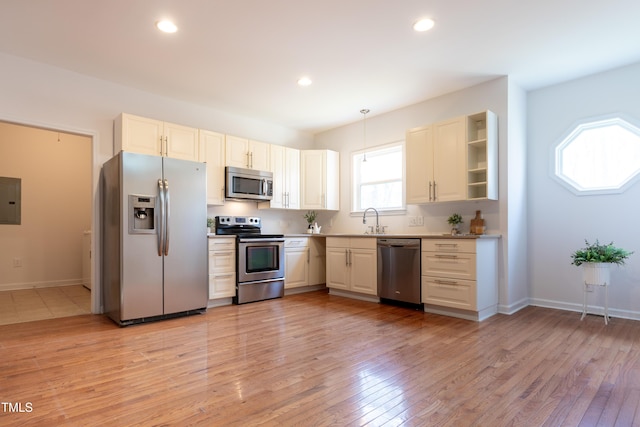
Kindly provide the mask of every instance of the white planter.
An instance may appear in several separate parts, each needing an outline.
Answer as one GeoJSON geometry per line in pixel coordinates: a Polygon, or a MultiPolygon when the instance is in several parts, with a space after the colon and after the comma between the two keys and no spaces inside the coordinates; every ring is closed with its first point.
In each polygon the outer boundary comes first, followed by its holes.
{"type": "Polygon", "coordinates": [[[609,285],[610,281],[610,263],[592,263],[588,262],[583,264],[583,275],[585,284],[601,286],[605,286],[609,285]]]}

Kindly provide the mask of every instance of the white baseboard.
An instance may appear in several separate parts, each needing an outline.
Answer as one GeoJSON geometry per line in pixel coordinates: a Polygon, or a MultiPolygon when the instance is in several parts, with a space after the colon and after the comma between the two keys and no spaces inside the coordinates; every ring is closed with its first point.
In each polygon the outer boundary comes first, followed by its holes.
{"type": "Polygon", "coordinates": [[[71,279],[51,281],[32,282],[16,283],[12,283],[0,284],[0,291],[7,291],[40,288],[58,287],[63,286],[82,285],[83,283],[82,277],[75,279],[71,279]]]}
{"type": "MultiPolygon", "coordinates": [[[[531,305],[548,308],[558,309],[577,312],[582,312],[583,308],[582,304],[574,303],[570,303],[541,299],[531,299],[530,304],[531,305]]],[[[640,312],[638,311],[623,310],[612,308],[610,307],[608,311],[609,317],[616,318],[621,318],[635,320],[640,320],[640,312]]],[[[588,305],[587,310],[588,314],[604,315],[604,310],[602,306],[594,306],[588,305]]]]}
{"type": "Polygon", "coordinates": [[[531,305],[530,298],[524,298],[514,303],[507,305],[502,304],[498,304],[498,313],[503,314],[511,315],[528,306],[531,305]]]}

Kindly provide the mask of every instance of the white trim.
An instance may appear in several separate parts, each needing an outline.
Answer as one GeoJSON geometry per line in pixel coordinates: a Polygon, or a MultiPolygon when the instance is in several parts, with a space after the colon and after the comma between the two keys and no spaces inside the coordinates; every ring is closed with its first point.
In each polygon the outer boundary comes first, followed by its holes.
{"type": "Polygon", "coordinates": [[[50,281],[32,282],[12,283],[0,284],[0,291],[11,291],[18,290],[35,289],[57,287],[64,286],[68,286],[83,285],[84,281],[80,278],[76,279],[71,279],[50,281]]]}

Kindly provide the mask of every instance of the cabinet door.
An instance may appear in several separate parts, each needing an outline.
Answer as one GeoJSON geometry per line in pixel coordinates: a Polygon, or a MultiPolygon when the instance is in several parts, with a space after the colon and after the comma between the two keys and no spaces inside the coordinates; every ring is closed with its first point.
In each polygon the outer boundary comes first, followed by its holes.
{"type": "Polygon", "coordinates": [[[198,161],[199,157],[199,146],[198,129],[165,122],[164,126],[165,148],[165,156],[178,159],[194,161],[198,161]]]}
{"type": "Polygon", "coordinates": [[[270,158],[270,144],[253,140],[249,142],[249,167],[252,169],[264,171],[271,171],[270,158]]]}
{"type": "Polygon", "coordinates": [[[363,293],[373,295],[377,295],[377,256],[375,250],[351,249],[350,252],[350,289],[355,292],[363,293]]]}
{"type": "Polygon", "coordinates": [[[225,200],[224,192],[225,180],[225,138],[223,134],[213,132],[204,130],[200,130],[199,138],[200,140],[199,161],[207,163],[207,205],[223,205],[225,200]]]}
{"type": "Polygon", "coordinates": [[[301,155],[301,209],[326,209],[326,153],[322,150],[302,150],[301,155]]]}
{"type": "Polygon", "coordinates": [[[227,135],[226,138],[226,166],[245,168],[249,168],[249,143],[248,139],[227,135]]]}
{"type": "Polygon", "coordinates": [[[291,288],[304,286],[308,286],[309,267],[309,249],[305,247],[304,248],[290,249],[285,249],[285,288],[291,288]]]}
{"type": "Polygon", "coordinates": [[[432,197],[433,173],[433,148],[432,127],[424,127],[408,131],[406,137],[406,202],[409,204],[418,204],[427,203],[433,201],[432,197]]]}
{"type": "Polygon", "coordinates": [[[300,151],[292,148],[285,148],[285,171],[284,176],[286,196],[286,207],[290,209],[300,209],[300,151]]]}
{"type": "Polygon", "coordinates": [[[344,248],[327,248],[326,259],[326,264],[327,268],[326,273],[326,281],[327,287],[346,290],[349,290],[349,270],[347,265],[348,249],[344,248]]]}
{"type": "Polygon", "coordinates": [[[436,201],[457,201],[466,199],[466,158],[465,117],[462,117],[441,122],[433,125],[434,174],[435,188],[435,197],[436,201]]]}
{"type": "Polygon", "coordinates": [[[126,114],[122,114],[116,119],[115,128],[115,152],[122,150],[142,154],[161,156],[163,145],[163,122],[147,118],[126,114]]]}

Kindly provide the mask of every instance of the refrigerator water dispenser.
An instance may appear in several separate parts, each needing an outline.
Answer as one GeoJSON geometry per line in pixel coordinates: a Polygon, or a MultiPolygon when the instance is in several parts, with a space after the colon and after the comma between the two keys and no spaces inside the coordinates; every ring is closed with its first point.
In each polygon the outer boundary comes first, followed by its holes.
{"type": "Polygon", "coordinates": [[[155,211],[156,197],[154,196],[129,195],[129,234],[156,234],[155,225],[156,220],[155,211]]]}

